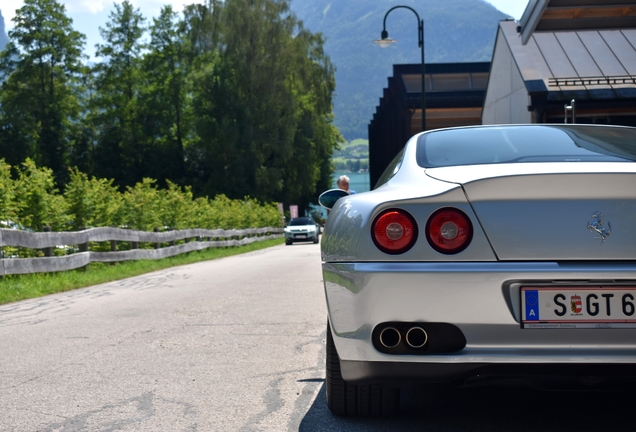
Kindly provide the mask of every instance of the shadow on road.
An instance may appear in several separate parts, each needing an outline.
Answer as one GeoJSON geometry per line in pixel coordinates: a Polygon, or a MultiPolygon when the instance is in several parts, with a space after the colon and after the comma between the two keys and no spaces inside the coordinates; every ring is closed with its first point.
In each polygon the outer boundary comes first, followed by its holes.
{"type": "Polygon", "coordinates": [[[524,388],[493,387],[459,388],[443,385],[418,386],[403,391],[399,415],[393,419],[343,418],[332,415],[326,406],[325,385],[323,384],[317,397],[300,424],[299,431],[306,432],[331,430],[344,431],[386,431],[390,430],[409,431],[469,431],[473,432],[490,431],[540,432],[549,431],[636,431],[636,418],[633,413],[633,396],[631,392],[619,391],[587,392],[550,392],[524,388]]]}

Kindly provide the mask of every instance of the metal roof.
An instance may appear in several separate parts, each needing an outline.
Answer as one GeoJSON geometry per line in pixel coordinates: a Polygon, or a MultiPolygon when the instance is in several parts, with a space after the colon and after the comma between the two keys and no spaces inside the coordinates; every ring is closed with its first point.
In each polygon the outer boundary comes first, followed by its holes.
{"type": "Polygon", "coordinates": [[[599,30],[636,28],[636,0],[530,0],[519,23],[519,30],[523,44],[528,43],[533,32],[546,32],[592,29],[599,30]]]}
{"type": "Polygon", "coordinates": [[[544,93],[548,99],[619,99],[636,97],[636,28],[608,30],[592,30],[537,32],[532,34],[524,45],[516,29],[517,24],[513,21],[500,21],[500,27],[530,95],[544,93]]]}

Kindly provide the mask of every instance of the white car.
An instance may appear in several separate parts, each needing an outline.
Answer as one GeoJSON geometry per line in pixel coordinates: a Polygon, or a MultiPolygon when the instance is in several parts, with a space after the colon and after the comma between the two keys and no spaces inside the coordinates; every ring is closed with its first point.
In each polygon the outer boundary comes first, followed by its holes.
{"type": "Polygon", "coordinates": [[[319,230],[317,225],[312,218],[306,217],[292,218],[289,224],[284,229],[286,245],[290,245],[295,242],[306,242],[310,241],[315,244],[319,242],[319,230]]]}
{"type": "Polygon", "coordinates": [[[333,189],[322,194],[319,203],[331,209],[321,243],[323,277],[328,309],[326,391],[328,408],[337,415],[389,415],[397,412],[401,384],[413,382],[454,382],[469,386],[518,378],[538,387],[584,388],[617,383],[636,374],[636,128],[593,125],[547,124],[468,127],[434,130],[414,136],[386,170],[373,191],[352,195],[333,189]]]}

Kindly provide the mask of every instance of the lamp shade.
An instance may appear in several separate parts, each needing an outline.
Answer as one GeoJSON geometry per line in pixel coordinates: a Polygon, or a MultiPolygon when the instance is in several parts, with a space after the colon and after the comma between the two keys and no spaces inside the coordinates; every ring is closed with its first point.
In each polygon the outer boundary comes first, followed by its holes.
{"type": "Polygon", "coordinates": [[[386,38],[387,39],[379,39],[373,40],[373,43],[375,43],[379,45],[380,47],[385,48],[389,47],[392,44],[397,42],[398,41],[394,39],[390,39],[386,38]]]}

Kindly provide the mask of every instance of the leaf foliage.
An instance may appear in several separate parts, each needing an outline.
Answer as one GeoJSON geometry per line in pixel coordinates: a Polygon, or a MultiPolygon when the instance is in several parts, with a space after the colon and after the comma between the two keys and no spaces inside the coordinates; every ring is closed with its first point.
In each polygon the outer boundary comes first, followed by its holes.
{"type": "Polygon", "coordinates": [[[281,227],[281,217],[278,207],[273,203],[262,203],[254,198],[230,199],[224,195],[217,195],[213,200],[206,197],[194,198],[190,187],[181,187],[171,182],[167,189],[158,189],[156,180],[147,178],[121,192],[113,185],[113,181],[91,177],[74,169],[69,174],[70,180],[65,191],[60,193],[55,183],[51,169],[38,166],[28,158],[20,167],[12,167],[0,158],[0,222],[3,228],[15,228],[31,231],[42,231],[45,226],[51,227],[53,231],[71,231],[96,227],[113,226],[147,231],[195,228],[218,229],[273,227],[281,227]],[[17,171],[17,175],[12,176],[10,171],[17,171]]]}
{"type": "MultiPolygon", "coordinates": [[[[305,208],[329,187],[333,168],[328,160],[341,137],[333,125],[332,98],[335,90],[334,67],[323,49],[324,37],[306,30],[290,9],[289,0],[216,0],[186,6],[180,15],[167,5],[150,23],[129,0],[114,4],[106,24],[99,28],[103,41],[97,45],[96,55],[103,60],[91,67],[84,65],[84,36],[75,31],[59,0],[25,0],[24,6],[17,11],[13,30],[9,32],[10,42],[0,56],[0,157],[12,166],[24,166],[24,172],[41,173],[27,164],[46,168],[74,215],[70,223],[74,229],[96,223],[125,224],[140,227],[184,225],[204,211],[186,210],[187,216],[163,215],[153,209],[160,198],[170,196],[176,205],[177,190],[187,195],[191,204],[200,198],[214,208],[217,199],[243,202],[284,202],[305,208]],[[105,202],[112,203],[112,208],[104,209],[105,202]]],[[[32,220],[27,224],[65,224],[65,220],[32,220]]],[[[223,221],[233,219],[217,216],[209,220],[223,221]]],[[[20,220],[26,224],[28,215],[20,215],[20,220]]],[[[247,223],[240,218],[231,223],[247,223]]],[[[57,197],[51,188],[46,193],[57,197]]]]}

